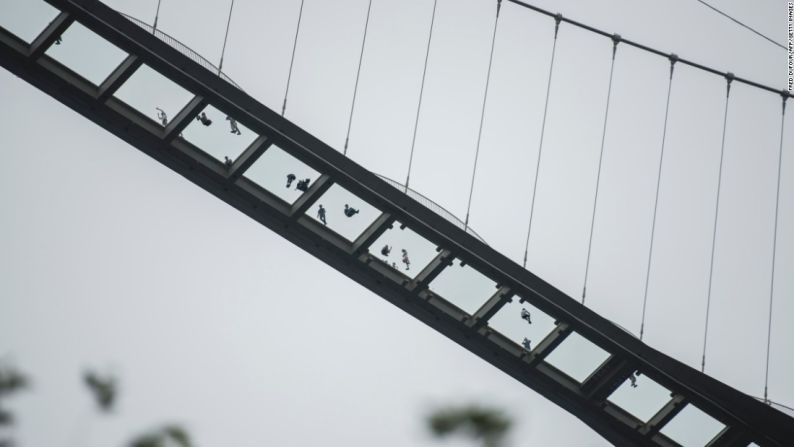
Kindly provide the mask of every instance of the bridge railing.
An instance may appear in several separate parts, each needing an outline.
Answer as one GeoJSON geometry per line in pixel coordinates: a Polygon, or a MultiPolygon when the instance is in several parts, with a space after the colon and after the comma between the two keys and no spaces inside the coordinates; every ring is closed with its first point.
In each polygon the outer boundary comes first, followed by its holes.
{"type": "Polygon", "coordinates": [[[171,36],[134,17],[121,13],[125,18],[154,35],[159,39],[200,65],[212,72],[217,74],[224,80],[241,90],[243,89],[227,75],[221,72],[219,68],[192,49],[171,36]]]}

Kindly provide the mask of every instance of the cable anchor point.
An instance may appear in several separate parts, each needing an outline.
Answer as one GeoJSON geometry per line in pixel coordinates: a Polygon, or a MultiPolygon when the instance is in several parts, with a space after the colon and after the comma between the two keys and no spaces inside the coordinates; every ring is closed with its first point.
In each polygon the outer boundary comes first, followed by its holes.
{"type": "Polygon", "coordinates": [[[622,37],[618,34],[614,33],[611,37],[611,38],[613,42],[613,59],[615,56],[618,44],[622,41],[622,37]]]}
{"type": "Polygon", "coordinates": [[[729,97],[732,82],[735,78],[735,76],[732,72],[728,72],[725,74],[725,78],[727,83],[727,94],[729,97]]]}
{"type": "Polygon", "coordinates": [[[496,18],[497,17],[498,18],[499,16],[502,3],[502,0],[497,0],[496,18]]]}
{"type": "Polygon", "coordinates": [[[561,13],[557,13],[554,17],[555,23],[555,31],[554,35],[556,40],[556,36],[557,37],[560,25],[563,19],[563,15],[561,13]]]}
{"type": "Polygon", "coordinates": [[[673,53],[671,53],[668,57],[668,58],[670,62],[670,76],[672,79],[675,64],[678,62],[679,58],[677,54],[673,53]]]}

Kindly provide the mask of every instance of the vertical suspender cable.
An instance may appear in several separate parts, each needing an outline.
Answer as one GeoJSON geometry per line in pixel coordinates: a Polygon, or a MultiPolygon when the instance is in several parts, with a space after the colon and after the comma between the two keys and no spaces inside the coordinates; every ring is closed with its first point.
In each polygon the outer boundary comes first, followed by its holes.
{"type": "Polygon", "coordinates": [[[408,168],[405,185],[406,193],[409,185],[416,139],[423,96],[427,70],[433,32],[438,0],[434,0],[430,26],[427,44],[426,52],[418,102],[411,146],[408,168]]]}
{"type": "Polygon", "coordinates": [[[559,28],[562,18],[562,14],[556,14],[555,19],[554,37],[550,62],[546,93],[542,123],[536,167],[530,207],[530,212],[523,263],[523,267],[526,268],[528,253],[528,249],[534,213],[535,200],[540,169],[540,165],[544,139],[552,78],[556,51],[556,47],[559,28]]]}
{"type": "Polygon", "coordinates": [[[701,368],[701,372],[705,372],[705,365],[706,351],[710,311],[710,305],[712,290],[713,279],[714,257],[716,243],[717,227],[719,211],[723,165],[728,112],[730,100],[730,87],[735,75],[727,72],[726,77],[727,84],[726,91],[726,97],[720,156],[720,162],[718,176],[714,223],[713,228],[709,275],[706,308],[703,343],[701,368]]]}
{"type": "Polygon", "coordinates": [[[588,247],[586,261],[586,267],[584,277],[582,297],[582,305],[585,301],[587,281],[589,272],[594,226],[597,207],[603,158],[608,120],[610,103],[617,46],[621,39],[619,34],[612,35],[613,47],[609,79],[602,134],[596,184],[590,230],[588,242],[588,247]]]}
{"type": "Polygon", "coordinates": [[[285,92],[281,115],[284,116],[287,104],[288,95],[294,63],[297,45],[302,18],[302,14],[305,0],[301,0],[298,19],[297,23],[292,52],[285,92]]]}
{"type": "Polygon", "coordinates": [[[161,0],[158,0],[156,11],[156,13],[153,26],[153,34],[155,30],[156,31],[158,23],[160,7],[161,5],[161,0]]]}
{"type": "Polygon", "coordinates": [[[372,0],[369,0],[367,13],[363,35],[358,66],[354,88],[350,114],[344,146],[343,155],[347,153],[354,112],[356,103],[358,89],[364,52],[367,36],[372,4],[372,0]]]}
{"type": "Polygon", "coordinates": [[[219,65],[218,70],[218,75],[220,76],[223,65],[225,53],[226,45],[227,43],[230,26],[234,4],[234,0],[231,0],[231,2],[228,16],[225,34],[223,46],[219,65]]]}
{"type": "Polygon", "coordinates": [[[658,171],[651,230],[650,241],[645,281],[640,332],[639,340],[643,340],[645,322],[651,265],[655,238],[655,230],[656,224],[663,163],[670,104],[671,90],[675,64],[678,59],[677,55],[672,54],[669,56],[670,62],[670,74],[669,78],[664,120],[658,171]]]}
{"type": "Polygon", "coordinates": [[[489,62],[486,79],[485,89],[482,104],[481,113],[481,117],[479,125],[478,136],[475,153],[475,157],[472,174],[466,215],[464,223],[464,230],[468,229],[471,205],[473,194],[477,166],[484,120],[490,81],[492,69],[492,65],[500,10],[502,0],[497,0],[496,16],[494,24],[490,51],[489,62]]]}
{"type": "Polygon", "coordinates": [[[777,239],[780,190],[784,134],[786,102],[789,93],[784,91],[782,94],[782,108],[780,138],[777,179],[776,196],[772,252],[771,280],[770,287],[769,305],[768,328],[766,352],[765,380],[764,385],[764,401],[768,403],[768,389],[769,367],[771,339],[771,331],[774,289],[777,239]]]}

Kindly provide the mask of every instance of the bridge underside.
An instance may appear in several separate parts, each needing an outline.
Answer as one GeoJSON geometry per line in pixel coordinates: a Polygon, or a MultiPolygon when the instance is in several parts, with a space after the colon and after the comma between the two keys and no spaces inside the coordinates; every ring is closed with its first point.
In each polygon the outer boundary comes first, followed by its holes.
{"type": "Polygon", "coordinates": [[[0,27],[0,63],[8,70],[354,280],[570,412],[614,444],[636,446],[679,446],[662,431],[686,408],[693,406],[723,424],[708,446],[787,446],[794,440],[794,419],[648,346],[531,273],[317,139],[98,1],[92,0],[46,0],[61,12],[39,36],[29,43],[0,27]],[[96,85],[46,53],[48,49],[73,24],[77,22],[127,54],[125,60],[108,76],[96,85]],[[143,66],[152,69],[192,94],[192,99],[167,123],[156,122],[118,97],[117,91],[143,66]],[[235,120],[257,137],[228,164],[182,136],[186,129],[208,106],[235,120]],[[289,157],[316,173],[307,190],[291,200],[249,178],[248,169],[275,153],[289,157]],[[328,227],[309,214],[321,198],[334,191],[364,204],[372,216],[364,228],[350,234],[328,227]],[[611,395],[637,372],[670,392],[668,401],[649,417],[640,418],[609,400],[611,395]],[[409,274],[379,257],[380,238],[389,231],[409,231],[435,249],[426,263],[409,274]],[[493,319],[501,310],[516,304],[533,308],[533,320],[545,315],[553,323],[549,332],[529,349],[500,331],[493,319]],[[494,284],[494,288],[474,304],[464,305],[453,296],[440,294],[433,286],[435,280],[462,265],[494,284]],[[604,354],[604,359],[581,378],[552,361],[556,350],[577,336],[604,354]]]}

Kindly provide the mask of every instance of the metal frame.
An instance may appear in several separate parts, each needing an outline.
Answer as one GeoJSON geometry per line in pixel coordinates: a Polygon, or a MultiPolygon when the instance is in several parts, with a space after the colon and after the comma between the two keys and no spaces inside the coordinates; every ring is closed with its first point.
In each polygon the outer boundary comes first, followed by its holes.
{"type": "Polygon", "coordinates": [[[761,446],[784,446],[794,439],[794,419],[650,347],[395,188],[163,42],[97,0],[45,0],[131,56],[98,88],[44,54],[53,32],[43,35],[33,59],[30,46],[0,27],[0,65],[300,247],[567,410],[617,446],[673,446],[677,444],[657,432],[685,405],[693,404],[727,426],[709,445],[745,447],[750,439],[761,446]],[[164,129],[111,95],[141,63],[149,66],[197,96],[179,115],[173,128],[164,129]],[[230,168],[177,136],[180,123],[196,114],[203,104],[211,104],[261,136],[230,168]],[[318,182],[292,207],[244,177],[244,172],[270,145],[274,144],[322,174],[318,182]],[[302,214],[309,205],[335,182],[384,213],[353,244],[302,214]],[[438,257],[413,280],[384,265],[365,250],[395,219],[440,248],[438,257]],[[504,304],[505,295],[517,295],[559,322],[557,327],[531,354],[482,323],[504,304]],[[501,289],[492,297],[483,297],[483,308],[472,317],[426,288],[433,279],[455,259],[460,259],[494,281],[501,289]],[[605,399],[630,370],[641,372],[673,392],[676,397],[646,425],[605,399]],[[573,330],[612,355],[582,385],[543,360],[573,330]]]}

